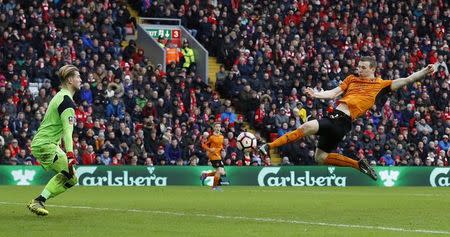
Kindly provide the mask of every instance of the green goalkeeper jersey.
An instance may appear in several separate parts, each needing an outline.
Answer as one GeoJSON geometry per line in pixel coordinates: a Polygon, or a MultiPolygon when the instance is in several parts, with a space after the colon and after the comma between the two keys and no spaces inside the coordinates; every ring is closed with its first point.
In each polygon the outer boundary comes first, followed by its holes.
{"type": "Polygon", "coordinates": [[[65,152],[73,151],[73,143],[72,138],[73,128],[75,121],[75,104],[69,91],[65,89],[61,89],[52,99],[50,102],[43,120],[37,132],[32,141],[31,147],[37,147],[48,144],[54,144],[59,145],[61,142],[61,138],[64,140],[65,152]]]}

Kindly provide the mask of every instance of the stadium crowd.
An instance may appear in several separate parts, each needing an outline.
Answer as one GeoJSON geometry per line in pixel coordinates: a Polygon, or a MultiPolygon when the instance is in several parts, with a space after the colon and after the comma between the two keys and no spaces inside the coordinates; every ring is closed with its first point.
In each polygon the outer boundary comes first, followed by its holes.
{"type": "MultiPolygon", "coordinates": [[[[223,99],[195,73],[174,64],[170,65],[165,72],[148,60],[132,39],[122,48],[127,32],[135,23],[122,1],[38,1],[22,3],[12,0],[5,0],[0,5],[0,97],[1,106],[0,163],[5,164],[37,164],[29,149],[31,139],[40,123],[51,98],[58,90],[58,79],[54,71],[68,62],[79,67],[84,84],[76,99],[78,106],[76,111],[77,123],[74,135],[75,152],[80,164],[121,165],[207,165],[207,158],[199,143],[211,130],[210,125],[215,121],[222,121],[226,148],[222,154],[226,165],[270,165],[270,161],[255,154],[248,160],[236,147],[236,135],[242,131],[243,122],[247,121],[269,139],[294,129],[307,120],[328,115],[336,101],[309,100],[303,92],[307,86],[320,90],[334,88],[351,72],[360,56],[374,55],[379,63],[377,74],[386,80],[404,76],[431,63],[440,62],[439,71],[432,77],[397,92],[354,123],[354,129],[339,147],[339,151],[353,158],[366,158],[377,165],[424,165],[448,166],[450,125],[449,74],[449,29],[450,9],[445,1],[401,2],[377,0],[356,3],[352,1],[219,1],[134,1],[141,15],[155,17],[179,17],[186,28],[224,65],[217,75],[217,89],[223,99]],[[235,107],[243,114],[245,118],[234,111],[235,107]]],[[[313,164],[315,139],[304,139],[281,148],[284,164],[313,164]]]]}
{"type": "Polygon", "coordinates": [[[11,0],[0,2],[0,53],[0,99],[1,107],[0,164],[15,164],[39,165],[30,152],[31,139],[36,132],[51,98],[58,91],[59,79],[55,73],[63,64],[74,64],[79,68],[83,84],[81,91],[75,95],[76,109],[76,123],[73,140],[79,164],[84,165],[194,165],[201,164],[206,165],[208,161],[204,151],[200,147],[200,142],[210,131],[210,123],[219,120],[223,121],[226,138],[228,164],[242,165],[241,154],[237,149],[235,136],[242,130],[243,118],[235,114],[230,101],[221,101],[216,93],[197,75],[173,64],[164,72],[143,56],[143,50],[137,48],[133,40],[126,41],[127,47],[122,46],[128,31],[133,30],[135,20],[131,17],[126,5],[120,1],[36,1],[21,3],[11,0]]]}
{"type": "MultiPolygon", "coordinates": [[[[375,56],[378,63],[377,75],[385,79],[394,79],[406,76],[430,64],[438,63],[438,71],[431,77],[395,92],[354,123],[354,129],[339,146],[338,151],[356,159],[366,158],[374,165],[448,166],[450,154],[449,146],[450,124],[449,76],[450,54],[450,7],[447,1],[430,1],[420,0],[403,1],[380,0],[358,1],[296,0],[270,1],[265,0],[172,1],[156,2],[142,1],[138,8],[143,16],[180,18],[183,25],[193,33],[197,38],[224,66],[217,75],[217,90],[225,97],[230,99],[254,127],[262,130],[265,137],[272,139],[294,129],[307,120],[325,116],[332,111],[336,101],[311,100],[306,97],[304,91],[307,86],[319,91],[335,88],[349,74],[354,72],[355,66],[361,56],[375,56]]],[[[284,164],[313,164],[315,139],[304,139],[281,148],[284,164]]]]}

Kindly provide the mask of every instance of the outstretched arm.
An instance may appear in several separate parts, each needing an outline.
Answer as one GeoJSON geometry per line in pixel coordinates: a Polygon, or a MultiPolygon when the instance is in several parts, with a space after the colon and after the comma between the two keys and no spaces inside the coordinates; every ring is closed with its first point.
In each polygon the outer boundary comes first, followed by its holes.
{"type": "Polygon", "coordinates": [[[394,91],[406,85],[422,79],[427,75],[432,75],[430,74],[434,73],[434,66],[433,64],[429,64],[428,66],[416,72],[405,78],[403,78],[397,79],[392,81],[391,87],[390,87],[392,91],[394,91]]]}
{"type": "Polygon", "coordinates": [[[343,92],[343,91],[339,86],[335,88],[334,89],[320,92],[316,92],[311,88],[307,88],[306,91],[307,96],[312,97],[310,98],[325,99],[333,99],[342,94],[343,92]]]}

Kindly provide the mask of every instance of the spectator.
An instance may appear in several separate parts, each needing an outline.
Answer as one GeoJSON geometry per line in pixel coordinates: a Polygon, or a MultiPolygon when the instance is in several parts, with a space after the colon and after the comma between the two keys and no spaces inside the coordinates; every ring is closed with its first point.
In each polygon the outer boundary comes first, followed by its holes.
{"type": "Polygon", "coordinates": [[[289,125],[285,122],[283,122],[282,125],[278,130],[278,136],[281,136],[285,134],[289,131],[288,126],[289,125]]]}
{"type": "Polygon", "coordinates": [[[17,112],[17,110],[16,106],[13,101],[13,97],[9,97],[6,103],[2,105],[2,109],[4,112],[5,113],[10,115],[11,116],[15,117],[17,112]]]}
{"type": "Polygon", "coordinates": [[[227,106],[225,111],[221,114],[221,121],[223,121],[228,120],[230,124],[232,124],[234,123],[236,119],[236,115],[233,111],[233,108],[231,106],[227,106]]]}
{"type": "Polygon", "coordinates": [[[155,159],[158,165],[165,165],[167,164],[166,161],[165,151],[164,146],[159,146],[157,152],[155,159]]]}
{"type": "Polygon", "coordinates": [[[380,165],[385,166],[394,166],[395,164],[395,160],[393,158],[390,150],[387,150],[385,155],[380,158],[379,163],[380,165]]]}
{"type": "Polygon", "coordinates": [[[196,64],[195,55],[193,49],[189,47],[189,43],[188,41],[184,41],[183,44],[183,48],[182,46],[181,52],[183,56],[183,58],[182,63],[183,61],[182,67],[187,69],[189,73],[190,72],[195,72],[196,70],[196,64]]]}
{"type": "Polygon", "coordinates": [[[437,144],[439,144],[439,148],[444,151],[446,152],[449,151],[450,145],[449,139],[448,135],[444,134],[446,135],[443,135],[442,140],[437,144]]]}
{"type": "Polygon", "coordinates": [[[16,156],[19,165],[23,165],[25,164],[25,160],[30,156],[27,154],[25,149],[21,149],[19,153],[16,156]]]}
{"type": "Polygon", "coordinates": [[[109,150],[105,149],[102,154],[99,158],[99,163],[102,165],[110,165],[111,163],[111,159],[109,150]]]}
{"type": "Polygon", "coordinates": [[[24,125],[25,121],[26,122],[25,118],[25,114],[23,112],[19,112],[17,115],[17,119],[16,117],[11,123],[9,127],[10,127],[11,130],[12,128],[12,132],[15,137],[18,137],[19,133],[22,129],[24,125]]]}
{"type": "Polygon", "coordinates": [[[282,160],[281,165],[284,166],[290,166],[291,164],[289,160],[289,157],[283,157],[282,160]]]}
{"type": "Polygon", "coordinates": [[[130,151],[132,151],[139,159],[139,157],[143,157],[144,151],[145,153],[145,148],[143,143],[141,139],[140,138],[136,138],[134,143],[132,145],[131,143],[130,151]]]}
{"type": "Polygon", "coordinates": [[[173,139],[172,138],[171,143],[167,144],[165,150],[165,159],[168,165],[176,165],[176,162],[180,159],[182,158],[182,153],[180,148],[178,145],[178,141],[177,139],[173,139]]]}
{"type": "Polygon", "coordinates": [[[81,101],[86,101],[90,106],[93,102],[93,95],[91,90],[90,87],[89,83],[84,83],[83,87],[80,92],[81,101]]]}
{"type": "Polygon", "coordinates": [[[426,135],[431,134],[431,132],[434,130],[426,123],[425,119],[421,118],[419,122],[416,122],[416,127],[417,131],[421,133],[426,135]]]}
{"type": "Polygon", "coordinates": [[[120,120],[124,118],[125,114],[124,115],[124,110],[122,105],[119,101],[117,97],[115,97],[112,99],[112,103],[108,104],[108,105],[106,109],[106,117],[109,119],[115,119],[120,120]]]}
{"type": "Polygon", "coordinates": [[[281,128],[284,123],[288,124],[287,123],[289,122],[289,118],[286,114],[286,112],[285,108],[281,108],[280,111],[280,113],[275,116],[275,125],[277,128],[281,128]]]}
{"type": "Polygon", "coordinates": [[[147,157],[149,158],[146,158],[144,165],[147,166],[153,166],[153,161],[151,157],[147,157]]]}
{"type": "Polygon", "coordinates": [[[12,165],[19,165],[19,162],[17,158],[15,157],[13,157],[9,159],[9,164],[12,165]]]}
{"type": "Polygon", "coordinates": [[[116,153],[112,158],[111,163],[112,166],[124,165],[125,163],[125,161],[124,160],[121,152],[116,153]]]}
{"type": "Polygon", "coordinates": [[[83,152],[82,156],[82,160],[81,164],[86,165],[94,165],[98,163],[97,157],[95,151],[94,153],[94,149],[92,145],[89,145],[87,148],[87,150],[83,152]]]}
{"type": "Polygon", "coordinates": [[[14,157],[19,154],[21,148],[20,148],[18,144],[18,140],[17,139],[13,139],[11,142],[11,143],[8,147],[9,151],[11,152],[11,156],[14,157]]]}
{"type": "Polygon", "coordinates": [[[25,160],[23,164],[24,165],[30,166],[34,165],[34,163],[32,157],[28,156],[25,158],[25,160]]]}
{"type": "Polygon", "coordinates": [[[189,164],[193,158],[196,159],[195,164],[198,164],[199,160],[200,160],[199,157],[204,157],[205,155],[199,148],[195,146],[195,143],[191,140],[190,139],[187,143],[187,145],[184,149],[182,153],[182,160],[186,163],[184,164],[189,164]]]}

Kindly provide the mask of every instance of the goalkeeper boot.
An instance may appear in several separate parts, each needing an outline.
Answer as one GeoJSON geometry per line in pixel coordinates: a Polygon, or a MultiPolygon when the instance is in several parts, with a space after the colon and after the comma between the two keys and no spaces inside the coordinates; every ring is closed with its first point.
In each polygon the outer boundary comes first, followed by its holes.
{"type": "Polygon", "coordinates": [[[34,200],[34,199],[30,201],[30,202],[27,206],[29,210],[37,215],[44,216],[48,215],[49,213],[45,208],[44,203],[40,201],[34,200]]]}
{"type": "Polygon", "coordinates": [[[358,161],[359,169],[361,172],[367,175],[372,178],[372,179],[376,181],[377,179],[377,175],[374,169],[368,164],[367,160],[363,159],[362,159],[358,161]]]}

